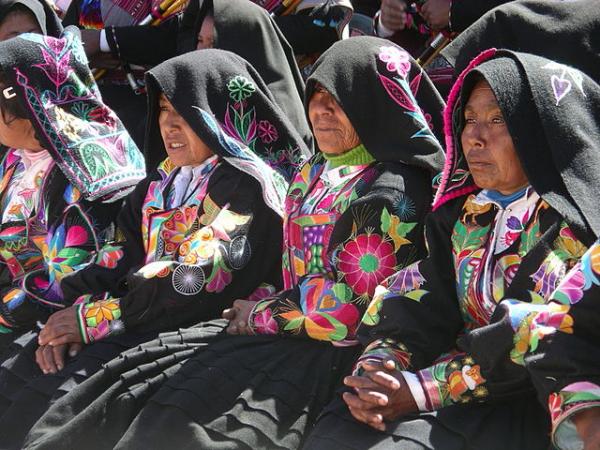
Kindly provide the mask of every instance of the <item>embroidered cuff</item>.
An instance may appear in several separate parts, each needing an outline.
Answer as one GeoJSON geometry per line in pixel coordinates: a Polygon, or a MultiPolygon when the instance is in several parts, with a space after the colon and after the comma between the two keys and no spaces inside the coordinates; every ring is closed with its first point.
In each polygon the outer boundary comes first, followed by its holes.
{"type": "Polygon", "coordinates": [[[376,13],[376,14],[374,18],[374,28],[375,34],[379,37],[386,38],[390,37],[396,33],[392,30],[391,30],[384,26],[381,20],[381,10],[376,13]]]}
{"type": "Polygon", "coordinates": [[[427,407],[427,403],[425,393],[418,376],[413,373],[406,371],[402,371],[403,378],[406,382],[417,405],[419,411],[428,411],[427,407]]]}
{"type": "Polygon", "coordinates": [[[552,423],[552,439],[555,446],[561,450],[579,450],[583,449],[583,443],[577,432],[574,424],[571,419],[574,415],[583,410],[594,407],[600,407],[600,386],[589,382],[576,382],[565,387],[558,393],[554,393],[549,396],[548,405],[552,423]]]}
{"type": "Polygon", "coordinates": [[[248,320],[248,325],[254,334],[275,335],[279,333],[279,327],[277,322],[273,317],[270,305],[276,301],[276,299],[272,299],[268,300],[257,301],[250,313],[248,320]]]}
{"type": "Polygon", "coordinates": [[[386,360],[391,360],[395,362],[397,370],[401,371],[409,368],[411,355],[403,344],[397,342],[392,339],[387,338],[385,339],[379,339],[374,341],[366,347],[362,354],[358,359],[352,371],[354,375],[360,375],[362,372],[362,364],[366,362],[382,362],[386,360]]]}
{"type": "Polygon", "coordinates": [[[453,404],[466,403],[475,400],[481,401],[488,396],[488,391],[485,385],[486,380],[481,376],[480,367],[469,355],[460,354],[456,355],[449,355],[439,362],[430,367],[418,371],[417,375],[426,397],[426,411],[433,411],[453,404]]]}
{"type": "Polygon", "coordinates": [[[77,314],[79,330],[84,343],[87,344],[103,339],[109,336],[121,334],[125,331],[124,325],[121,319],[120,299],[110,299],[87,303],[81,303],[77,305],[77,314]]]}

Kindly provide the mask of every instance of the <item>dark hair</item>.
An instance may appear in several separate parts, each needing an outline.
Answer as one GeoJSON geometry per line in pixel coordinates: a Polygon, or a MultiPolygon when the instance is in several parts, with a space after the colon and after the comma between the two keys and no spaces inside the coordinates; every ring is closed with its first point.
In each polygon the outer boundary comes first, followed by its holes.
{"type": "Polygon", "coordinates": [[[7,82],[4,74],[0,68],[0,113],[4,122],[8,124],[16,119],[24,119],[29,120],[30,116],[22,104],[18,96],[8,99],[4,98],[3,92],[6,88],[11,86],[7,82]]]}

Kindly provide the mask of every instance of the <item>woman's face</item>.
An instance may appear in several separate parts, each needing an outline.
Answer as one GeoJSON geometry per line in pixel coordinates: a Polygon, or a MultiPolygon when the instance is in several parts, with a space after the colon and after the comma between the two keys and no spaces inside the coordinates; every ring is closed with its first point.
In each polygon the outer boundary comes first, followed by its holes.
{"type": "Polygon", "coordinates": [[[17,11],[10,12],[0,24],[0,42],[17,36],[23,33],[32,33],[43,34],[34,16],[24,11],[17,10],[17,11]]]}
{"type": "Polygon", "coordinates": [[[214,40],[214,21],[213,16],[209,14],[204,19],[201,26],[197,36],[197,43],[196,50],[213,48],[214,40]]]}
{"type": "Polygon", "coordinates": [[[529,182],[522,167],[502,113],[491,88],[486,81],[482,80],[475,84],[464,111],[465,126],[461,136],[462,147],[471,173],[475,182],[479,187],[498,191],[503,194],[511,194],[526,186],[529,182]]]}
{"type": "Polygon", "coordinates": [[[197,166],[214,154],[202,141],[162,93],[159,99],[159,115],[158,119],[160,130],[164,145],[170,159],[175,166],[197,166]]]}
{"type": "MultiPolygon", "coordinates": [[[[34,151],[39,151],[44,150],[35,136],[35,130],[30,120],[26,119],[11,117],[9,113],[0,113],[0,143],[10,148],[23,149],[34,151]]],[[[18,101],[14,98],[8,101],[18,101]]]]}
{"type": "Polygon", "coordinates": [[[356,147],[361,143],[359,137],[350,121],[340,106],[327,90],[322,85],[317,85],[315,90],[309,102],[308,111],[309,118],[319,149],[323,152],[329,154],[342,154],[356,147]]]}

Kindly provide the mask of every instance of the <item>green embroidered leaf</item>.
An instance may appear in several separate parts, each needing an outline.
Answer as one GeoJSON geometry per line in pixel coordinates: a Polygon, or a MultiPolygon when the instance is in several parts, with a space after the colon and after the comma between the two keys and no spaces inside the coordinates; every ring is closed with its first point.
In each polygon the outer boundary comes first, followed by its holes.
{"type": "Polygon", "coordinates": [[[384,207],[382,211],[381,218],[381,229],[383,233],[388,233],[389,230],[391,225],[391,217],[387,209],[387,208],[384,207]]]}
{"type": "Polygon", "coordinates": [[[349,286],[344,283],[337,283],[333,285],[332,290],[336,298],[344,303],[348,303],[348,301],[352,299],[352,291],[349,286]]]}
{"type": "Polygon", "coordinates": [[[334,328],[334,331],[329,334],[329,338],[334,341],[341,341],[347,337],[347,327],[341,322],[332,316],[327,313],[320,313],[318,314],[327,319],[334,328]]]}
{"type": "Polygon", "coordinates": [[[402,222],[396,227],[396,231],[400,236],[404,237],[416,227],[417,223],[416,222],[410,223],[406,223],[402,222]]]}
{"type": "Polygon", "coordinates": [[[284,330],[287,331],[292,331],[296,330],[300,328],[304,322],[305,318],[302,316],[297,318],[289,320],[289,322],[284,326],[284,330]]]}
{"type": "Polygon", "coordinates": [[[420,289],[410,291],[404,294],[404,296],[408,298],[416,301],[419,302],[423,296],[429,293],[429,291],[420,289]]]}
{"type": "Polygon", "coordinates": [[[595,401],[599,401],[600,397],[596,394],[591,392],[577,392],[569,393],[562,391],[562,395],[565,399],[565,404],[578,403],[582,402],[595,401]]]}
{"type": "MultiPolygon", "coordinates": [[[[544,304],[546,303],[545,299],[541,295],[536,292],[532,291],[529,291],[530,296],[532,305],[533,304],[544,304]]],[[[568,301],[567,304],[569,304],[568,301]]]]}

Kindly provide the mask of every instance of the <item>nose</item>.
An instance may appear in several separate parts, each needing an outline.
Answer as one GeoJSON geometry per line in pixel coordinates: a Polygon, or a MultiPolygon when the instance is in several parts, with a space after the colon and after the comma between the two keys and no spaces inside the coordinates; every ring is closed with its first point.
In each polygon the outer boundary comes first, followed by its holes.
{"type": "Polygon", "coordinates": [[[333,109],[334,104],[331,96],[323,93],[316,93],[312,98],[310,104],[310,108],[315,115],[329,115],[333,114],[334,108],[333,109]]]}
{"type": "Polygon", "coordinates": [[[165,114],[163,123],[167,131],[175,131],[179,130],[180,126],[180,116],[174,111],[170,111],[165,114]]]}
{"type": "Polygon", "coordinates": [[[463,129],[462,136],[463,146],[470,149],[473,148],[484,148],[486,140],[486,133],[485,128],[482,124],[476,123],[469,124],[463,129]],[[463,144],[467,144],[466,146],[463,144]]]}

